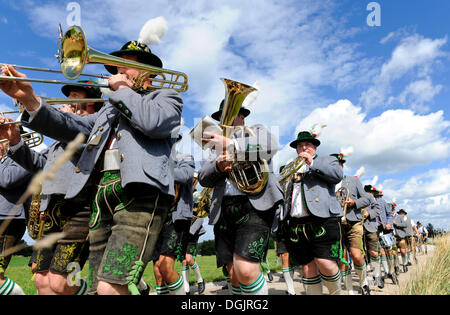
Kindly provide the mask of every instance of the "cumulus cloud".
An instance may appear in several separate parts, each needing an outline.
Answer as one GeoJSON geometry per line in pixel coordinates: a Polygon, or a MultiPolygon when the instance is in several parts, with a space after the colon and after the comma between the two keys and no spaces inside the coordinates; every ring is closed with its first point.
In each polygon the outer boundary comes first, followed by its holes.
{"type": "Polygon", "coordinates": [[[398,97],[390,97],[388,103],[389,104],[395,103],[397,101],[403,105],[408,105],[410,108],[419,112],[427,112],[431,108],[426,104],[429,104],[438,93],[442,90],[443,86],[439,85],[434,86],[432,82],[430,77],[410,83],[398,97]]]}
{"type": "MultiPolygon", "coordinates": [[[[362,108],[353,104],[347,100],[342,100],[323,108],[319,108],[313,111],[300,122],[296,129],[295,135],[302,130],[309,130],[313,124],[319,123],[327,125],[320,137],[322,143],[318,148],[319,155],[335,153],[342,147],[354,146],[354,154],[347,159],[346,167],[354,173],[361,165],[365,165],[369,176],[380,173],[396,173],[405,171],[415,166],[423,165],[450,157],[450,140],[445,135],[450,125],[450,121],[445,120],[443,111],[439,111],[425,115],[420,115],[410,110],[388,110],[377,116],[369,118],[362,112],[362,108]]],[[[295,150],[286,145],[280,154],[280,164],[286,156],[294,154],[295,150]]]]}
{"type": "MultiPolygon", "coordinates": [[[[168,23],[168,30],[160,44],[151,47],[152,51],[161,57],[166,68],[184,72],[189,76],[189,91],[184,94],[185,108],[200,117],[215,111],[224,95],[224,88],[220,78],[224,77],[249,84],[258,81],[262,89],[248,122],[269,124],[276,122],[282,135],[288,132],[298,123],[285,113],[295,108],[297,117],[305,115],[312,109],[332,102],[319,91],[323,86],[344,90],[369,82],[373,68],[373,61],[358,51],[358,45],[348,40],[358,33],[358,29],[347,29],[340,19],[333,14],[337,4],[305,0],[276,2],[270,1],[194,1],[187,6],[181,1],[158,1],[146,2],[134,0],[125,2],[116,0],[107,1],[79,1],[81,8],[81,22],[91,47],[109,51],[116,49],[128,40],[137,39],[140,29],[149,18],[163,15],[168,23]],[[93,6],[96,10],[87,10],[93,6]]],[[[27,6],[31,23],[40,35],[54,38],[58,23],[64,24],[68,13],[64,5],[57,3],[28,1],[31,5],[27,6]]]]}
{"type": "Polygon", "coordinates": [[[426,223],[431,223],[435,226],[439,227],[450,228],[450,219],[448,216],[450,212],[450,168],[443,168],[441,169],[435,169],[413,176],[406,180],[398,180],[388,179],[383,182],[384,187],[383,194],[386,201],[395,200],[399,207],[407,210],[409,215],[416,220],[426,223]]]}
{"type": "MultiPolygon", "coordinates": [[[[366,108],[371,109],[378,106],[385,106],[386,100],[392,92],[392,84],[410,72],[415,70],[414,77],[419,78],[426,77],[430,73],[432,65],[441,57],[447,54],[443,51],[443,47],[447,42],[447,37],[435,39],[425,38],[418,34],[413,34],[402,39],[399,44],[392,53],[390,60],[383,64],[377,76],[374,78],[372,86],[362,93],[360,101],[366,108]]],[[[395,35],[388,35],[383,42],[385,42],[395,35]]],[[[410,88],[417,88],[419,83],[415,83],[410,88]]],[[[433,96],[438,92],[435,87],[433,96]]],[[[422,81],[422,89],[424,82],[431,83],[428,81],[422,81]]],[[[423,101],[431,101],[430,97],[423,101]]],[[[428,90],[431,88],[428,85],[428,90]]]]}

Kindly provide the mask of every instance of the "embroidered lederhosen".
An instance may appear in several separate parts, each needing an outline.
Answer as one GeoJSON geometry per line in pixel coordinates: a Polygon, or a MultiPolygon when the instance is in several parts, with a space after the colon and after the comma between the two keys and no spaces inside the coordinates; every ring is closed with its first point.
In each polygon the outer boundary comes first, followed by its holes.
{"type": "Polygon", "coordinates": [[[263,262],[266,254],[271,228],[277,205],[271,209],[266,211],[259,211],[253,208],[247,196],[239,196],[227,197],[225,196],[222,201],[220,218],[214,226],[215,241],[217,254],[217,266],[220,267],[233,260],[233,252],[253,262],[263,262]]]}

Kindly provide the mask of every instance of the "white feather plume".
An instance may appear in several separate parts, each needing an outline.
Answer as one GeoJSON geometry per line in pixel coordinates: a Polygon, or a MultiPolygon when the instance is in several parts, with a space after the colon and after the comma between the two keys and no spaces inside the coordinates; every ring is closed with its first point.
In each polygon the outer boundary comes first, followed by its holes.
{"type": "Polygon", "coordinates": [[[320,136],[320,135],[323,130],[327,125],[321,124],[314,124],[311,129],[311,133],[316,135],[316,137],[320,136]]]}
{"type": "Polygon", "coordinates": [[[347,157],[353,154],[354,153],[354,149],[353,146],[350,146],[350,147],[343,149],[341,147],[341,153],[345,156],[343,157],[347,157]]]}
{"type": "Polygon", "coordinates": [[[375,186],[378,180],[378,176],[375,176],[372,181],[371,184],[373,186],[375,186]]]}
{"type": "Polygon", "coordinates": [[[256,100],[260,90],[260,87],[257,80],[252,86],[257,90],[253,92],[248,95],[245,99],[242,104],[242,107],[249,109],[249,108],[256,100]]]}
{"type": "Polygon", "coordinates": [[[159,44],[161,40],[164,36],[166,32],[168,27],[167,22],[163,16],[159,16],[159,17],[148,20],[142,28],[139,34],[138,42],[148,45],[159,44]]]}
{"type": "Polygon", "coordinates": [[[361,178],[365,173],[365,167],[363,166],[359,168],[355,175],[356,177],[361,178]]]}
{"type": "Polygon", "coordinates": [[[395,203],[397,202],[397,200],[395,196],[393,199],[392,197],[392,202],[395,203]]]}

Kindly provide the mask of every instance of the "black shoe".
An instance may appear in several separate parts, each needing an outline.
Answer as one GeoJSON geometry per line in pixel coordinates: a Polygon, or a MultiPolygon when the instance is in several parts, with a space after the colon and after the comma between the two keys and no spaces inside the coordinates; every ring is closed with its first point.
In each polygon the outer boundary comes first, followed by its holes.
{"type": "Polygon", "coordinates": [[[142,290],[139,290],[140,295],[149,295],[150,290],[150,286],[147,284],[146,288],[142,290]]]}
{"type": "Polygon", "coordinates": [[[388,278],[392,280],[393,284],[397,284],[397,277],[392,274],[388,274],[387,277],[388,278]]]}
{"type": "Polygon", "coordinates": [[[267,273],[267,275],[269,282],[272,282],[273,280],[273,276],[271,272],[267,273]]]}
{"type": "Polygon", "coordinates": [[[370,295],[370,289],[368,285],[364,285],[361,289],[361,294],[364,295],[370,295]]]}
{"type": "MultiPolygon", "coordinates": [[[[202,294],[205,290],[205,281],[203,278],[203,281],[198,283],[198,294],[202,294]]],[[[227,288],[228,290],[228,285],[227,288]]]]}
{"type": "Polygon", "coordinates": [[[378,287],[378,288],[383,289],[384,287],[384,281],[381,277],[377,277],[376,279],[376,283],[378,287]]]}
{"type": "Polygon", "coordinates": [[[187,294],[185,295],[190,295],[191,294],[190,291],[185,293],[187,294]]]}
{"type": "Polygon", "coordinates": [[[400,268],[397,266],[394,267],[395,273],[397,276],[400,274],[400,268]]]}
{"type": "Polygon", "coordinates": [[[403,271],[405,274],[408,270],[407,265],[403,265],[403,271]]]}
{"type": "Polygon", "coordinates": [[[412,264],[413,263],[409,262],[408,261],[407,266],[412,266],[412,264]]]}

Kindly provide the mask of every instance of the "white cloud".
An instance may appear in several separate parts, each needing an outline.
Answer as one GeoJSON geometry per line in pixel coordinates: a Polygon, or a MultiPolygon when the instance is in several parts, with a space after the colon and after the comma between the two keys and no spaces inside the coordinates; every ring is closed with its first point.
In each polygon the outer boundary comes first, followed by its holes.
{"type": "MultiPolygon", "coordinates": [[[[289,132],[298,122],[286,113],[295,109],[297,117],[307,114],[312,108],[325,105],[330,102],[320,91],[323,86],[347,90],[357,85],[368,83],[373,73],[373,61],[358,52],[358,45],[347,40],[360,31],[346,28],[333,14],[336,4],[311,1],[198,1],[191,2],[187,7],[183,1],[158,1],[146,2],[134,0],[125,2],[116,0],[107,2],[95,0],[91,1],[79,1],[81,8],[81,21],[90,47],[108,52],[120,47],[128,40],[137,39],[140,28],[150,18],[163,15],[168,22],[168,31],[160,44],[150,48],[162,58],[166,68],[184,72],[189,76],[189,91],[184,95],[185,109],[204,115],[210,114],[217,109],[224,94],[224,87],[219,78],[224,77],[250,84],[256,81],[260,83],[261,91],[248,122],[279,126],[281,135],[289,132]],[[96,10],[87,10],[94,6],[96,10]]],[[[58,24],[66,19],[65,5],[58,3],[38,4],[33,2],[28,13],[30,17],[40,17],[29,20],[41,36],[53,38],[58,24]]]]}
{"type": "MultiPolygon", "coordinates": [[[[369,176],[376,175],[380,173],[395,173],[405,171],[415,166],[421,166],[450,157],[450,142],[446,135],[450,122],[444,119],[443,111],[439,111],[425,115],[420,115],[410,110],[388,110],[375,117],[369,118],[362,112],[360,107],[353,105],[349,100],[342,100],[323,108],[319,108],[313,111],[300,122],[296,129],[295,135],[302,130],[309,130],[313,124],[319,123],[327,125],[319,138],[322,143],[318,148],[318,155],[337,153],[343,147],[353,146],[355,152],[347,160],[346,166],[349,172],[355,172],[361,165],[365,166],[369,176]]],[[[283,163],[286,156],[295,154],[295,150],[287,146],[280,153],[279,163],[283,163]]]]}
{"type": "MultiPolygon", "coordinates": [[[[413,70],[417,72],[413,75],[417,78],[422,78],[428,76],[431,71],[431,66],[441,57],[447,55],[442,49],[447,42],[447,37],[435,39],[425,38],[419,34],[414,34],[402,39],[400,43],[394,50],[389,61],[383,64],[378,74],[374,79],[371,87],[362,93],[360,101],[366,108],[371,109],[377,106],[384,106],[385,101],[392,92],[392,84],[413,70]]],[[[383,42],[392,37],[388,35],[383,42]]],[[[430,101],[432,97],[426,100],[430,101]]]]}
{"type": "Polygon", "coordinates": [[[8,24],[8,19],[6,17],[2,17],[0,20],[3,24],[8,24]]]}
{"type": "Polygon", "coordinates": [[[438,93],[442,90],[443,86],[439,85],[434,86],[432,82],[430,77],[410,83],[398,97],[390,97],[388,103],[388,104],[392,104],[396,101],[403,105],[409,105],[410,108],[419,112],[426,112],[431,108],[426,104],[429,104],[438,93]]]}
{"type": "Polygon", "coordinates": [[[437,227],[450,228],[450,220],[449,216],[450,212],[450,168],[444,168],[440,169],[434,169],[412,177],[406,180],[396,180],[388,179],[383,182],[385,187],[383,191],[384,197],[386,201],[395,200],[398,205],[398,209],[403,208],[407,210],[409,215],[414,219],[427,223],[431,223],[437,227]]]}

